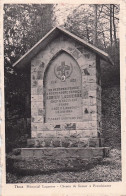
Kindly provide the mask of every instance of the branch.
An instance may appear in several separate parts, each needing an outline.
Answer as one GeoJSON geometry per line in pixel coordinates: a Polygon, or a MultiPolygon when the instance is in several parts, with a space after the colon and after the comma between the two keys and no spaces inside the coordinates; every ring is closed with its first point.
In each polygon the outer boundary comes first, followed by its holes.
{"type": "MultiPolygon", "coordinates": [[[[101,12],[103,13],[107,16],[110,17],[110,15],[103,11],[101,12]]],[[[114,16],[114,20],[115,19],[119,20],[120,19],[114,16]]]]}
{"type": "Polygon", "coordinates": [[[100,17],[100,15],[102,11],[103,6],[102,4],[101,9],[99,13],[99,16],[97,17],[97,21],[100,17]]]}

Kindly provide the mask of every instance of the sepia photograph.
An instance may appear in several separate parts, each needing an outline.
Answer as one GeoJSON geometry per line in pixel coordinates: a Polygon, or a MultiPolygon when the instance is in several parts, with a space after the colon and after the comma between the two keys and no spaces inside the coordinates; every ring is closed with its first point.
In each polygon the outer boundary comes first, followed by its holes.
{"type": "Polygon", "coordinates": [[[5,136],[6,170],[6,184],[19,183],[67,183],[90,182],[122,182],[121,157],[121,123],[120,100],[120,49],[119,24],[120,4],[67,4],[61,3],[59,4],[4,4],[4,70],[5,112],[5,136]]]}

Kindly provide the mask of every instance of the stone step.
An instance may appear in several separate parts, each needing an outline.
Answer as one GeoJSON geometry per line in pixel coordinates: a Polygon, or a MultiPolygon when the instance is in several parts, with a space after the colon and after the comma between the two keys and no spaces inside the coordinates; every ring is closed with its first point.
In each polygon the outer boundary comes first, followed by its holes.
{"type": "Polygon", "coordinates": [[[27,147],[87,147],[85,148],[90,147],[103,147],[104,145],[104,139],[102,138],[74,138],[71,137],[67,138],[69,137],[59,138],[55,137],[53,138],[36,138],[28,139],[27,142],[27,147]]]}
{"type": "Polygon", "coordinates": [[[100,157],[102,158],[108,155],[109,151],[109,147],[101,147],[91,148],[93,147],[85,148],[80,148],[76,147],[70,148],[58,147],[60,148],[53,148],[50,147],[46,148],[21,148],[21,157],[24,158],[33,158],[33,157],[38,159],[48,157],[51,159],[55,159],[59,158],[60,160],[65,158],[69,159],[70,158],[77,158],[88,159],[100,157]]]}

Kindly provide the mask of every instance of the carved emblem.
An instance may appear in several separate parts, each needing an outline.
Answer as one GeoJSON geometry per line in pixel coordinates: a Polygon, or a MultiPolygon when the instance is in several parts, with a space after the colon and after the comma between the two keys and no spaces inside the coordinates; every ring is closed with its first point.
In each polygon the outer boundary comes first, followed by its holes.
{"type": "Polygon", "coordinates": [[[57,78],[58,78],[62,81],[65,81],[69,76],[70,78],[71,72],[72,74],[73,67],[71,63],[69,64],[71,65],[66,65],[64,60],[63,62],[62,60],[61,65],[56,65],[54,69],[54,72],[57,78]]]}

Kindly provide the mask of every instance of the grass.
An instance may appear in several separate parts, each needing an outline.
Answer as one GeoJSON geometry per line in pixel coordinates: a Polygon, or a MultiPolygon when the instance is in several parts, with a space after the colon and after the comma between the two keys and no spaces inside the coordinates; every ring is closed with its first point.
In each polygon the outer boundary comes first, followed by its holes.
{"type": "Polygon", "coordinates": [[[118,149],[111,149],[109,157],[105,158],[100,162],[96,165],[93,165],[87,169],[83,168],[81,170],[71,171],[62,171],[54,172],[46,174],[29,175],[25,176],[24,175],[20,176],[9,173],[7,173],[7,183],[60,183],[87,182],[114,182],[121,181],[121,151],[118,149]]]}

